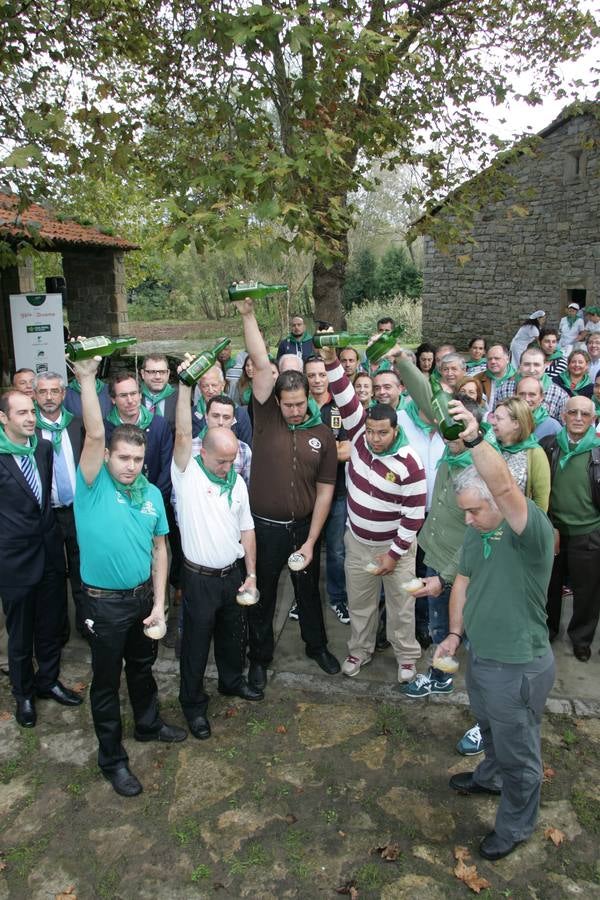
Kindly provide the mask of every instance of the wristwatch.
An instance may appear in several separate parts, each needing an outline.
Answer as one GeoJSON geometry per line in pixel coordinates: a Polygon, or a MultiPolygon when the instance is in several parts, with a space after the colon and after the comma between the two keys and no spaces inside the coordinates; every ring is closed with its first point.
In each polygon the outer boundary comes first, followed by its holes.
{"type": "Polygon", "coordinates": [[[470,441],[463,438],[463,442],[465,447],[471,449],[477,446],[484,440],[484,436],[483,432],[479,429],[478,433],[474,439],[470,441]]]}

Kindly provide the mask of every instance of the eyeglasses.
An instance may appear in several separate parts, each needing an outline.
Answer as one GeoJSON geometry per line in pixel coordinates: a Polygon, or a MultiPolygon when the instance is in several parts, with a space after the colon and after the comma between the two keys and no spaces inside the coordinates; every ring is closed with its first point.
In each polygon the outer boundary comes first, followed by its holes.
{"type": "Polygon", "coordinates": [[[157,375],[165,375],[169,374],[169,370],[167,369],[162,370],[152,369],[144,369],[143,371],[147,374],[152,375],[150,376],[157,375]]]}

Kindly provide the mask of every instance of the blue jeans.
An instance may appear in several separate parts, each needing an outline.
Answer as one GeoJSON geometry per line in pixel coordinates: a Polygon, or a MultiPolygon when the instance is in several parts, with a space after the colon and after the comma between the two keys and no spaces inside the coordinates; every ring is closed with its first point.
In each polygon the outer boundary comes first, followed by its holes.
{"type": "MultiPolygon", "coordinates": [[[[438,644],[447,636],[449,629],[449,599],[451,587],[447,587],[438,597],[429,596],[428,599],[429,620],[429,633],[433,643],[438,644]]],[[[426,567],[425,577],[431,577],[436,576],[440,574],[430,567],[426,567]]]]}
{"type": "Polygon", "coordinates": [[[344,567],[345,554],[344,539],[347,513],[346,496],[342,496],[333,499],[332,505],[324,529],[326,545],[326,587],[330,605],[334,606],[341,602],[347,605],[347,597],[344,567]]]}

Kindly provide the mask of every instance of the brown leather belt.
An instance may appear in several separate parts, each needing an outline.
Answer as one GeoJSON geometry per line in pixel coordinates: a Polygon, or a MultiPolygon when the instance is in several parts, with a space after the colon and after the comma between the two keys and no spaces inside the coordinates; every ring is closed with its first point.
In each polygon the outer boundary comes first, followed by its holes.
{"type": "Polygon", "coordinates": [[[131,589],[110,589],[94,587],[86,584],[82,584],[84,591],[93,597],[100,598],[106,598],[124,594],[134,597],[134,598],[146,592],[152,588],[152,580],[148,579],[147,581],[131,589]]]}

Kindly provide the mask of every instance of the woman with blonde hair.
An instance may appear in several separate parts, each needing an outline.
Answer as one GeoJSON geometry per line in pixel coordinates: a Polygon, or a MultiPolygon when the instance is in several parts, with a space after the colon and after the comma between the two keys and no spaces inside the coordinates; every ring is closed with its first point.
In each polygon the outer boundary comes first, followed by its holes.
{"type": "Polygon", "coordinates": [[[501,452],[517,484],[526,497],[531,498],[545,513],[548,509],[551,483],[549,463],[545,452],[533,436],[535,426],[530,408],[524,401],[516,397],[512,397],[499,402],[493,413],[489,417],[501,452]]]}

